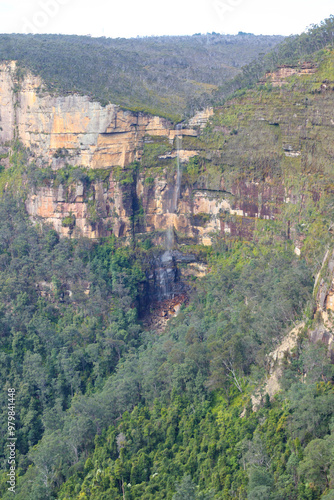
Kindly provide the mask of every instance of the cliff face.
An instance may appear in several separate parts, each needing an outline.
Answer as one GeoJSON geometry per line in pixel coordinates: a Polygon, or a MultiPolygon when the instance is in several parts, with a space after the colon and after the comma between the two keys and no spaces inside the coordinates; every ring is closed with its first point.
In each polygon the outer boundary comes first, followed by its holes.
{"type": "Polygon", "coordinates": [[[298,68],[293,66],[289,66],[285,65],[278,68],[275,72],[266,74],[266,78],[260,83],[266,83],[268,80],[275,88],[276,86],[280,87],[286,84],[286,79],[294,75],[300,76],[312,74],[316,72],[316,68],[312,62],[305,62],[298,68]]]}
{"type": "MultiPolygon", "coordinates": [[[[267,75],[269,83],[275,83],[272,91],[258,89],[227,103],[224,107],[198,113],[186,124],[173,129],[172,124],[163,118],[127,111],[111,104],[105,107],[80,95],[52,96],[46,92],[40,79],[28,73],[21,79],[14,63],[0,64],[0,146],[18,138],[29,151],[29,161],[35,163],[38,169],[49,169],[49,178],[29,187],[26,202],[27,211],[34,221],[41,219],[51,224],[62,235],[95,238],[112,234],[126,238],[148,234],[157,243],[165,242],[168,229],[180,240],[209,245],[217,234],[235,237],[252,238],[259,220],[275,220],[287,205],[302,207],[320,200],[332,155],[333,121],[330,110],[333,103],[332,85],[322,82],[325,73],[309,63],[303,68],[281,68],[274,74],[267,75]],[[72,167],[77,174],[67,182],[57,179],[57,172],[69,172],[72,167]],[[301,178],[304,188],[300,189],[301,178]]],[[[284,230],[288,238],[294,239],[299,254],[305,236],[295,229],[295,220],[288,219],[284,230]]]]}
{"type": "Polygon", "coordinates": [[[165,119],[124,111],[112,104],[102,107],[99,103],[90,101],[87,96],[73,95],[57,97],[44,92],[42,80],[28,73],[22,80],[17,78],[15,62],[0,65],[0,127],[0,139],[2,143],[13,139],[16,132],[25,147],[29,148],[34,156],[52,165],[55,169],[63,167],[65,164],[86,166],[90,168],[104,168],[118,165],[125,166],[139,158],[141,145],[145,134],[156,135],[168,135],[171,125],[165,119]]]}
{"type": "MultiPolygon", "coordinates": [[[[54,171],[70,165],[110,171],[107,182],[93,182],[89,189],[79,182],[66,187],[50,185],[38,187],[27,196],[26,206],[28,213],[34,218],[42,218],[63,235],[73,234],[94,238],[114,233],[118,237],[129,235],[131,231],[132,202],[129,198],[129,187],[117,181],[113,167],[125,169],[136,160],[141,158],[145,137],[165,137],[171,144],[171,149],[176,136],[180,135],[180,131],[172,129],[172,125],[164,118],[126,111],[112,104],[102,107],[99,103],[90,101],[87,96],[74,95],[64,96],[52,96],[45,92],[42,80],[30,74],[19,80],[15,62],[0,65],[0,143],[5,144],[17,137],[30,152],[30,160],[36,162],[39,167],[51,166],[54,171]],[[89,202],[95,202],[99,222],[91,222],[89,202]],[[75,227],[69,228],[61,222],[70,215],[74,215],[75,227]]],[[[175,180],[170,178],[168,182],[162,178],[155,179],[150,189],[145,189],[142,177],[138,177],[137,185],[133,189],[146,207],[147,220],[142,226],[143,231],[164,230],[172,224],[179,230],[190,235],[195,234],[188,219],[192,209],[188,203],[182,203],[178,209],[172,207],[175,194],[175,180]]],[[[170,158],[180,157],[180,161],[187,161],[198,152],[183,150],[166,155],[170,158]]],[[[193,118],[192,126],[202,127],[213,111],[208,110],[193,118]]],[[[196,136],[197,132],[193,129],[183,129],[182,135],[196,136]]],[[[217,207],[213,207],[213,214],[217,214],[217,207]]],[[[212,204],[208,199],[208,210],[212,204]]],[[[201,210],[206,211],[203,202],[201,210]]],[[[215,222],[212,227],[216,229],[215,222]]]]}
{"type": "MultiPolygon", "coordinates": [[[[112,104],[102,107],[99,103],[90,101],[87,96],[74,95],[64,96],[52,96],[45,92],[42,81],[29,73],[19,80],[15,62],[0,65],[0,141],[2,145],[17,137],[30,152],[30,160],[36,162],[39,167],[50,166],[55,171],[69,165],[109,171],[108,182],[93,182],[89,190],[80,181],[70,186],[57,185],[40,186],[28,195],[25,207],[32,218],[41,218],[52,225],[61,234],[95,238],[113,233],[119,237],[131,234],[132,202],[129,198],[129,187],[117,181],[113,167],[125,169],[142,155],[145,136],[167,138],[173,150],[173,142],[177,136],[197,136],[195,129],[173,130],[170,122],[159,117],[125,111],[112,104]],[[90,215],[90,202],[95,202],[99,220],[92,223],[90,215]],[[70,215],[74,217],[75,225],[71,228],[63,224],[63,220],[70,215]]],[[[176,173],[167,179],[163,174],[158,178],[153,179],[153,186],[145,187],[145,175],[139,175],[132,190],[145,207],[146,222],[140,226],[142,231],[164,231],[171,225],[181,232],[190,236],[199,235],[204,242],[210,243],[206,233],[219,228],[215,219],[221,205],[214,202],[202,193],[194,196],[194,211],[188,193],[180,204],[175,199],[176,173]],[[190,221],[190,214],[199,211],[213,214],[213,220],[206,231],[194,228],[190,221]]],[[[183,150],[170,152],[166,157],[174,159],[178,156],[182,163],[197,155],[197,150],[183,150]]],[[[213,110],[206,110],[190,120],[193,127],[203,128],[213,110]]]]}

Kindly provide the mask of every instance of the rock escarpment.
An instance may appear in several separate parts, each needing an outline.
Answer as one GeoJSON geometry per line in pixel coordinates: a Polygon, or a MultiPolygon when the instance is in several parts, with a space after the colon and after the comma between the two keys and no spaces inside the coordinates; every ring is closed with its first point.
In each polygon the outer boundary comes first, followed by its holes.
{"type": "Polygon", "coordinates": [[[50,224],[61,234],[94,238],[114,234],[118,237],[130,237],[135,233],[152,233],[158,243],[162,233],[172,226],[180,235],[210,246],[213,233],[230,233],[245,236],[252,228],[253,218],[271,218],[273,211],[270,206],[273,188],[246,181],[231,186],[230,195],[226,197],[223,178],[214,189],[206,189],[207,185],[181,185],[177,193],[178,175],[176,164],[182,168],[200,152],[192,146],[184,147],[178,138],[197,137],[213,113],[212,108],[198,113],[189,121],[188,128],[173,129],[172,124],[164,118],[126,111],[112,104],[104,107],[85,96],[77,95],[56,96],[48,93],[39,78],[29,73],[20,77],[15,62],[0,65],[0,141],[3,145],[17,138],[30,153],[30,160],[40,168],[50,167],[55,172],[70,166],[105,171],[104,179],[86,183],[76,179],[69,186],[51,181],[29,191],[26,201],[27,212],[35,220],[41,219],[50,224]],[[153,171],[145,167],[129,174],[134,162],[141,161],[145,145],[160,140],[165,140],[168,145],[167,151],[154,159],[159,171],[153,171]],[[222,218],[222,214],[230,214],[233,218],[222,218]]]}
{"type": "MultiPolygon", "coordinates": [[[[132,187],[119,173],[119,167],[125,171],[134,162],[141,159],[146,137],[165,138],[170,144],[171,152],[165,156],[172,160],[178,156],[182,163],[197,155],[197,151],[173,151],[173,142],[177,136],[197,136],[197,131],[193,129],[174,130],[171,123],[160,117],[126,111],[112,104],[104,107],[85,96],[77,95],[53,96],[46,91],[41,80],[29,73],[20,78],[15,62],[0,65],[0,144],[6,144],[17,138],[30,153],[30,161],[34,161],[40,169],[49,166],[54,171],[70,166],[99,170],[104,169],[108,175],[104,183],[99,181],[90,183],[89,189],[81,181],[75,182],[70,186],[58,185],[51,181],[47,186],[38,186],[27,195],[26,209],[33,219],[40,218],[51,224],[61,234],[95,238],[113,233],[118,237],[129,236],[133,229],[131,221],[133,217],[133,197],[141,197],[141,203],[147,207],[147,219],[140,227],[145,232],[155,230],[163,231],[172,224],[187,234],[194,235],[188,218],[192,208],[185,203],[180,207],[171,207],[176,180],[172,176],[167,184],[162,175],[159,179],[153,179],[153,189],[144,189],[145,176],[141,175],[132,180],[132,187]],[[73,217],[73,225],[64,223],[64,218],[73,217]],[[91,215],[93,203],[95,216],[91,215]]],[[[213,111],[208,110],[192,120],[192,126],[201,128],[213,111]]]]}
{"type": "Polygon", "coordinates": [[[35,157],[57,169],[67,164],[85,166],[91,168],[101,168],[127,165],[140,157],[140,150],[145,134],[156,135],[169,135],[171,124],[163,118],[149,116],[142,113],[134,114],[111,104],[104,107],[85,96],[78,95],[52,96],[45,89],[40,79],[28,73],[19,79],[15,62],[0,65],[0,142],[12,141],[16,134],[25,147],[29,148],[35,157]]]}
{"type": "MultiPolygon", "coordinates": [[[[178,241],[210,245],[217,235],[251,238],[259,220],[275,220],[286,205],[304,206],[311,201],[318,204],[324,184],[319,173],[326,178],[332,156],[333,119],[329,110],[333,103],[332,86],[320,82],[316,67],[302,68],[295,82],[296,72],[293,68],[268,75],[269,82],[284,80],[284,84],[270,89],[251,91],[215,110],[207,109],[175,128],[164,118],[126,111],[112,104],[104,107],[85,96],[77,95],[58,96],[48,93],[39,78],[28,73],[21,77],[15,62],[0,65],[0,145],[9,145],[17,138],[29,152],[29,161],[42,171],[48,171],[41,181],[29,186],[26,199],[26,209],[33,220],[44,220],[65,236],[96,238],[113,234],[119,238],[145,237],[149,234],[156,244],[164,241],[166,231],[173,227],[178,241]]],[[[296,252],[300,253],[304,235],[295,229],[295,221],[287,220],[284,233],[296,242],[296,252]]],[[[3,158],[2,165],[8,166],[3,158]]]]}

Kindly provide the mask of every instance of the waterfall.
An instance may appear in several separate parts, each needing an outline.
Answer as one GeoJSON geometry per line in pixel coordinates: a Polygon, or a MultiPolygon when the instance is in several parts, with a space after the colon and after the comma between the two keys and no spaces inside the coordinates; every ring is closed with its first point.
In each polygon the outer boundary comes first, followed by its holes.
{"type": "MultiPolygon", "coordinates": [[[[174,208],[173,212],[176,213],[177,209],[180,192],[182,176],[182,171],[180,161],[180,151],[182,147],[182,135],[176,135],[176,141],[177,163],[176,182],[175,186],[174,203],[174,208]]],[[[177,125],[176,129],[181,131],[181,125],[177,125]]]]}
{"type": "MultiPolygon", "coordinates": [[[[180,196],[181,183],[182,177],[182,171],[180,159],[180,151],[182,147],[182,137],[181,133],[175,135],[176,143],[177,162],[176,177],[175,186],[172,200],[171,201],[171,213],[176,214],[178,205],[178,201],[180,196]]],[[[169,252],[173,249],[174,243],[174,228],[173,224],[170,224],[167,229],[166,233],[165,242],[165,247],[167,252],[169,252]]],[[[179,123],[176,127],[176,131],[181,131],[181,126],[179,123]]]]}
{"type": "Polygon", "coordinates": [[[174,243],[174,227],[173,225],[169,225],[166,232],[165,245],[165,247],[167,251],[171,251],[173,249],[174,243]]]}

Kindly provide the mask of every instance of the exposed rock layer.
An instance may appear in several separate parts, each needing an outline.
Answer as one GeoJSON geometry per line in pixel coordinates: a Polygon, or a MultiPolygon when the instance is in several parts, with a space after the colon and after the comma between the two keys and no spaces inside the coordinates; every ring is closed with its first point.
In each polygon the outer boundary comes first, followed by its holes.
{"type": "Polygon", "coordinates": [[[125,166],[140,157],[140,151],[145,134],[170,136],[171,124],[165,119],[140,113],[136,114],[123,110],[112,104],[102,107],[99,103],[91,101],[87,96],[76,95],[60,96],[52,96],[46,92],[40,79],[28,73],[21,82],[16,79],[15,63],[0,65],[0,139],[1,143],[12,140],[16,133],[25,147],[29,148],[35,157],[41,157],[45,163],[51,163],[54,168],[60,168],[66,164],[86,166],[90,168],[104,168],[118,165],[125,166]]]}
{"type": "MultiPolygon", "coordinates": [[[[85,96],[76,95],[54,96],[47,93],[40,78],[28,74],[18,81],[15,63],[0,64],[0,144],[4,145],[17,137],[30,152],[30,161],[34,161],[40,167],[50,166],[54,172],[69,165],[107,172],[102,180],[92,180],[90,184],[77,180],[68,185],[51,182],[36,187],[27,195],[26,206],[29,215],[35,220],[41,219],[53,225],[60,234],[93,238],[114,234],[118,237],[131,237],[134,233],[149,234],[158,244],[164,240],[166,231],[172,227],[176,238],[191,238],[193,242],[210,245],[216,233],[251,239],[257,219],[275,219],[284,203],[296,203],[303,197],[288,190],[281,171],[285,168],[283,157],[299,166],[305,131],[305,122],[333,128],[329,114],[318,112],[319,100],[314,105],[295,102],[292,118],[290,98],[288,107],[280,105],[284,95],[276,96],[273,105],[267,106],[261,97],[253,104],[254,112],[250,122],[244,113],[238,116],[238,130],[229,128],[223,121],[214,129],[225,141],[220,150],[211,149],[205,152],[196,149],[201,142],[196,140],[208,119],[214,118],[212,108],[199,113],[189,121],[188,128],[173,128],[171,123],[162,118],[123,110],[112,104],[104,107],[85,96]],[[217,156],[217,164],[214,181],[182,182],[182,171],[199,154],[204,162],[217,156]],[[134,161],[142,158],[145,145],[156,141],[165,143],[169,149],[158,155],[153,169],[142,164],[133,175],[130,171],[134,161]],[[253,172],[257,173],[262,167],[268,171],[255,180],[253,172]],[[177,136],[184,136],[182,145],[177,136]]],[[[269,75],[271,79],[287,78],[291,72],[285,69],[274,75],[269,75]]],[[[232,103],[214,113],[229,113],[232,103]]],[[[304,67],[301,74],[313,72],[314,68],[304,67]]],[[[297,244],[295,252],[301,252],[297,244]]]]}

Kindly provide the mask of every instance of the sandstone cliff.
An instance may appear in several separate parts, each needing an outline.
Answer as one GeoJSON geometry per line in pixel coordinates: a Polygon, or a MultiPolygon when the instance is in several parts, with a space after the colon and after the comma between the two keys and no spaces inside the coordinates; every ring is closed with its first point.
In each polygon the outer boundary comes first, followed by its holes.
{"type": "Polygon", "coordinates": [[[60,168],[66,164],[86,166],[90,168],[102,168],[118,165],[125,166],[140,157],[140,150],[145,134],[169,136],[171,124],[163,118],[150,116],[139,113],[135,115],[112,104],[102,107],[99,103],[90,101],[88,97],[79,95],[53,96],[45,92],[41,79],[28,73],[20,80],[17,75],[15,62],[0,65],[0,142],[12,141],[16,133],[25,147],[29,148],[35,157],[41,157],[43,161],[51,164],[53,168],[60,168]]]}
{"type": "MultiPolygon", "coordinates": [[[[292,215],[283,216],[281,233],[296,243],[296,254],[300,254],[305,236],[301,228],[297,229],[294,215],[309,203],[317,204],[321,198],[332,155],[333,121],[330,110],[333,100],[331,82],[323,83],[323,73],[309,63],[300,68],[281,68],[274,74],[267,74],[267,82],[285,82],[272,89],[251,91],[215,110],[207,109],[175,128],[164,118],[124,110],[112,104],[104,107],[82,95],[50,96],[39,78],[28,73],[21,77],[14,62],[0,65],[0,145],[9,145],[17,137],[29,152],[29,161],[42,170],[49,169],[49,178],[29,186],[26,198],[26,208],[32,219],[48,221],[62,235],[96,238],[113,234],[129,239],[135,235],[145,238],[148,233],[155,243],[165,242],[167,230],[172,230],[178,240],[210,245],[217,234],[251,239],[259,220],[277,220],[288,205],[292,215]],[[66,182],[56,176],[59,171],[69,172],[66,182]],[[78,169],[73,177],[70,169],[78,169]]],[[[7,160],[0,160],[5,167],[7,160]]]]}
{"type": "MultiPolygon", "coordinates": [[[[197,129],[203,128],[213,110],[207,110],[195,116],[191,121],[192,128],[173,129],[172,124],[163,118],[127,111],[111,104],[104,107],[85,96],[77,95],[53,96],[46,92],[41,79],[28,73],[24,77],[19,78],[15,62],[0,65],[0,143],[5,145],[17,137],[30,153],[30,161],[35,161],[40,168],[50,165],[53,171],[70,166],[85,167],[91,169],[106,169],[109,173],[107,183],[95,182],[88,189],[80,181],[70,186],[56,185],[40,186],[28,194],[26,204],[27,212],[35,219],[40,218],[49,223],[61,234],[95,238],[113,233],[118,237],[127,236],[131,233],[132,202],[127,195],[129,188],[117,180],[113,166],[125,169],[135,161],[141,158],[146,137],[164,137],[169,141],[171,151],[164,157],[185,162],[197,155],[197,151],[183,149],[177,152],[172,146],[177,136],[197,136],[197,129]],[[92,201],[99,216],[93,223],[89,213],[92,201]],[[68,227],[62,223],[67,216],[73,216],[74,227],[68,227]]],[[[176,173],[167,179],[164,173],[148,188],[144,185],[145,175],[140,175],[135,179],[130,196],[138,196],[145,207],[145,221],[141,228],[142,232],[164,231],[171,225],[188,236],[199,236],[202,242],[211,243],[207,234],[220,228],[216,218],[223,204],[202,193],[197,193],[191,203],[187,192],[183,201],[174,208],[176,173]],[[199,212],[210,213],[212,219],[206,229],[192,227],[190,216],[199,212]]]]}

